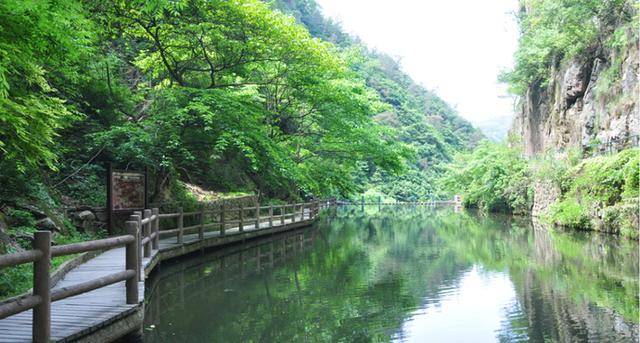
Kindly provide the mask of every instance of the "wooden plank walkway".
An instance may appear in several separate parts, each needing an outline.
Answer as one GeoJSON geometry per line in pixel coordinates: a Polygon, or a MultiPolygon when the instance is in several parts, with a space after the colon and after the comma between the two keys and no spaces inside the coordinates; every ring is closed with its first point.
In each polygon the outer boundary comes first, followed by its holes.
{"type": "MultiPolygon", "coordinates": [[[[114,322],[131,314],[144,302],[145,281],[139,282],[139,305],[126,305],[125,281],[52,303],[51,308],[51,335],[53,341],[70,341],[81,337],[99,328],[114,322]]],[[[73,285],[125,270],[125,248],[121,247],[107,251],[71,270],[53,289],[56,289],[73,285]]],[[[0,320],[0,343],[27,342],[32,342],[32,309],[0,320]]],[[[198,234],[184,234],[183,243],[178,244],[175,237],[162,238],[159,243],[159,250],[154,250],[151,256],[142,260],[142,270],[146,269],[159,252],[199,241],[198,234]]],[[[250,233],[269,228],[268,223],[261,223],[257,230],[254,224],[246,223],[242,232],[237,227],[226,229],[225,237],[250,233]]],[[[283,225],[279,219],[273,221],[273,228],[281,227],[292,224],[292,219],[286,219],[283,225]]],[[[204,233],[204,240],[219,237],[219,231],[209,231],[204,233]]],[[[298,215],[295,223],[310,219],[310,213],[306,212],[302,215],[298,215]]]]}

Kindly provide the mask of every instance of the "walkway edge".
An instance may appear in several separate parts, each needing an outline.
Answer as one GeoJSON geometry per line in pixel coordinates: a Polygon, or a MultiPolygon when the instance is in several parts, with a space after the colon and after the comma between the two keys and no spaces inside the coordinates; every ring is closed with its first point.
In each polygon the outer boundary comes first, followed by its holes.
{"type": "MultiPolygon", "coordinates": [[[[311,226],[315,221],[317,217],[266,229],[248,230],[241,233],[229,234],[223,237],[211,237],[192,242],[186,242],[175,246],[154,251],[150,258],[145,258],[143,267],[145,282],[148,277],[162,262],[182,257],[198,252],[216,248],[220,248],[250,240],[311,226]]],[[[135,308],[112,317],[91,328],[63,340],[63,341],[98,342],[112,341],[137,331],[141,333],[144,316],[144,298],[135,308]]]]}

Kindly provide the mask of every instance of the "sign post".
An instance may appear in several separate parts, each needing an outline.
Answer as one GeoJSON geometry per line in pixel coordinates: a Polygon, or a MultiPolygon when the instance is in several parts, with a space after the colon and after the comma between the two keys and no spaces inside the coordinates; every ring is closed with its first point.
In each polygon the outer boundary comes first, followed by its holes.
{"type": "Polygon", "coordinates": [[[107,178],[107,211],[108,231],[110,235],[114,235],[114,213],[119,212],[129,212],[137,210],[142,210],[148,207],[147,188],[147,167],[144,172],[114,171],[111,164],[109,164],[107,178]]]}

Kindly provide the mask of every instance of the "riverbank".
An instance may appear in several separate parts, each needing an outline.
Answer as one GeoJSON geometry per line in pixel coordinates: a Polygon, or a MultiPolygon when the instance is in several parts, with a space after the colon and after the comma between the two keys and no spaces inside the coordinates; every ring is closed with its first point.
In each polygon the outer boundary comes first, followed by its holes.
{"type": "Polygon", "coordinates": [[[575,151],[543,154],[530,158],[523,157],[518,146],[509,147],[503,144],[484,142],[474,152],[460,156],[450,167],[442,182],[453,191],[462,193],[465,206],[488,212],[503,212],[519,214],[529,214],[555,226],[577,230],[597,231],[618,234],[631,239],[639,239],[640,219],[638,213],[640,209],[640,148],[631,148],[612,154],[583,158],[575,151]]]}

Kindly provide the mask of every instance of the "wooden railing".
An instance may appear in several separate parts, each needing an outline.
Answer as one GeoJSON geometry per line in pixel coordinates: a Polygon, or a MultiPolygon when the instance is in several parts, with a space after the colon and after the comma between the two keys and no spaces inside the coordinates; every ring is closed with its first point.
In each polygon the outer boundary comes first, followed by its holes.
{"type": "Polygon", "coordinates": [[[49,342],[51,335],[51,303],[60,300],[84,293],[122,281],[126,281],[126,304],[138,304],[138,283],[140,270],[138,256],[137,231],[135,227],[130,227],[127,235],[98,240],[51,247],[51,231],[38,231],[34,233],[33,250],[0,256],[0,268],[8,267],[26,263],[33,263],[33,293],[0,305],[0,319],[28,310],[33,308],[32,331],[33,342],[49,342]],[[52,290],[50,276],[51,259],[55,257],[99,250],[110,249],[126,245],[126,265],[124,271],[67,287],[52,290]]]}
{"type": "Polygon", "coordinates": [[[32,294],[25,295],[0,304],[0,319],[28,310],[33,308],[32,329],[32,338],[34,342],[49,342],[51,335],[51,303],[60,300],[81,294],[119,282],[125,281],[126,304],[139,304],[138,282],[142,280],[141,264],[143,259],[151,257],[153,250],[158,250],[161,236],[177,236],[177,243],[182,243],[185,235],[194,232],[198,232],[198,239],[203,239],[208,229],[215,228],[219,233],[218,237],[223,237],[228,228],[237,226],[241,233],[248,223],[254,224],[254,230],[266,229],[284,225],[288,219],[290,223],[295,223],[298,217],[305,221],[305,212],[311,220],[318,214],[319,210],[334,204],[329,201],[316,201],[304,203],[232,208],[223,205],[219,210],[207,210],[203,208],[197,211],[160,214],[158,209],[148,209],[134,213],[125,224],[127,234],[120,236],[104,239],[57,246],[51,246],[51,231],[38,231],[34,233],[33,249],[22,252],[0,255],[0,269],[33,262],[33,289],[32,294]],[[103,251],[125,246],[125,270],[67,287],[51,289],[51,258],[94,251],[103,251]],[[176,228],[160,230],[160,220],[176,218],[176,228]],[[184,217],[196,217],[196,224],[184,227],[184,217]],[[206,215],[214,216],[214,220],[206,222],[206,215]],[[236,219],[231,219],[234,213],[236,219]]]}
{"type": "Polygon", "coordinates": [[[197,232],[199,239],[203,239],[205,233],[213,230],[218,231],[220,237],[224,237],[230,227],[237,227],[240,232],[245,231],[247,225],[253,225],[253,230],[266,229],[285,224],[288,219],[292,223],[304,219],[307,214],[309,219],[314,218],[321,208],[328,206],[333,203],[326,201],[316,201],[303,203],[246,207],[240,206],[231,208],[224,204],[220,208],[208,209],[201,207],[198,211],[185,212],[181,209],[174,213],[159,214],[159,218],[163,220],[168,219],[176,220],[174,227],[156,231],[160,237],[167,237],[176,236],[176,243],[183,243],[185,234],[192,234],[197,232]],[[185,226],[185,219],[190,219],[191,225],[185,226]]]}

